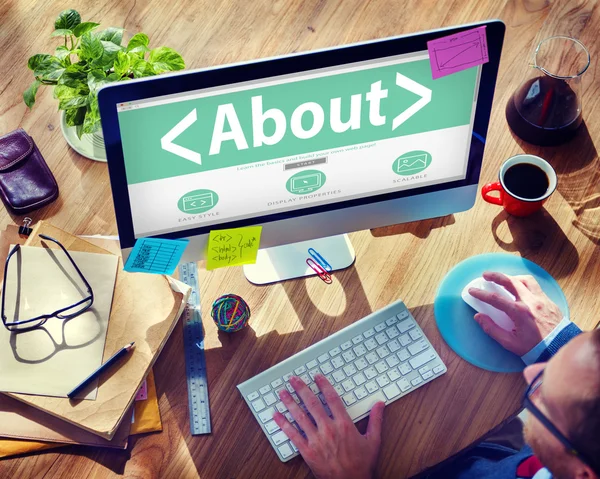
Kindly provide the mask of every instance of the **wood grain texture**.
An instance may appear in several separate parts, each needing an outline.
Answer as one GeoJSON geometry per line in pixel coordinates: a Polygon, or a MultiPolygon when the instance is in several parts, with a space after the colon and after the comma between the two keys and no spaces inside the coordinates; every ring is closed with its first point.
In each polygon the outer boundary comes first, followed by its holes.
{"type": "MultiPolygon", "coordinates": [[[[526,219],[509,218],[501,209],[478,200],[473,210],[444,218],[350,234],[358,259],[352,268],[334,275],[334,283],[329,286],[315,278],[262,287],[248,285],[239,268],[207,272],[201,269],[200,280],[206,341],[213,434],[191,438],[189,431],[181,326],[177,326],[155,366],[164,432],[133,440],[127,453],[75,447],[0,462],[0,477],[64,477],[303,478],[311,474],[301,459],[280,464],[235,389],[237,384],[399,297],[403,299],[448,366],[448,374],[386,408],[382,451],[378,468],[379,477],[396,478],[411,476],[472,444],[482,435],[518,411],[523,382],[519,375],[499,375],[479,370],[457,357],[440,338],[433,316],[433,302],[440,280],[458,262],[477,253],[504,251],[523,256],[541,265],[557,279],[569,300],[572,317],[585,330],[597,324],[598,296],[595,290],[600,281],[600,166],[594,142],[600,137],[600,107],[598,58],[600,17],[595,1],[579,0],[400,0],[257,0],[249,3],[236,0],[181,0],[174,2],[121,0],[75,1],[0,0],[2,62],[4,74],[0,80],[0,131],[7,132],[21,125],[33,136],[57,178],[61,192],[59,201],[33,214],[75,234],[116,234],[106,165],[86,161],[67,147],[58,128],[59,116],[49,90],[41,94],[34,110],[29,113],[19,97],[31,79],[25,64],[29,54],[50,50],[51,19],[63,8],[77,8],[86,19],[150,34],[151,45],[165,44],[181,51],[190,69],[331,46],[492,18],[504,20],[507,31],[480,183],[495,181],[499,166],[507,157],[526,151],[547,158],[559,173],[559,188],[540,213],[526,219]],[[584,79],[584,126],[571,144],[557,148],[534,148],[513,137],[506,125],[503,106],[523,79],[536,41],[557,32],[575,35],[590,49],[593,62],[584,79]],[[251,328],[231,336],[220,334],[210,320],[209,304],[221,294],[233,292],[244,297],[252,308],[251,328]]],[[[0,226],[22,219],[0,212],[0,226]]]]}

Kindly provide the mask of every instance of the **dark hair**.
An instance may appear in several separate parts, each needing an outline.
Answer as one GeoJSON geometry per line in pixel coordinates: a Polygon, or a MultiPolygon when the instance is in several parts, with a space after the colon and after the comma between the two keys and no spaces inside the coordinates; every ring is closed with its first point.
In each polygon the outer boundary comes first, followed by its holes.
{"type": "Polygon", "coordinates": [[[596,367],[597,377],[596,383],[591,385],[591,395],[578,402],[577,407],[580,412],[579,420],[569,428],[569,437],[576,446],[592,462],[588,465],[591,466],[596,474],[600,476],[600,329],[596,329],[592,333],[591,339],[595,350],[594,356],[589,360],[594,363],[596,367]]]}

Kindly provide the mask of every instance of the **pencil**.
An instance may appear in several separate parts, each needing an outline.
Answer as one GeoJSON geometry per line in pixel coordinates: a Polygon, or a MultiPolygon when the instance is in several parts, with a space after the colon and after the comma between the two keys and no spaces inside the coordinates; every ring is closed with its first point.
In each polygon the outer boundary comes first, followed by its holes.
{"type": "Polygon", "coordinates": [[[126,354],[133,349],[135,343],[131,341],[131,343],[125,346],[108,359],[108,360],[92,373],[81,383],[70,392],[67,394],[68,398],[72,399],[82,391],[88,384],[99,376],[103,372],[109,368],[115,363],[121,359],[126,354]]]}

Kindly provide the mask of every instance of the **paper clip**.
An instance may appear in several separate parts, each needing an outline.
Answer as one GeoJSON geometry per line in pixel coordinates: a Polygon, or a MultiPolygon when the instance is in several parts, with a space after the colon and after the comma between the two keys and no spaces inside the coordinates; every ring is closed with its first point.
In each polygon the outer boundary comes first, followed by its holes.
{"type": "Polygon", "coordinates": [[[22,236],[27,236],[27,237],[31,234],[33,230],[30,226],[32,222],[32,219],[26,216],[23,220],[23,225],[19,227],[18,234],[22,236]]]}
{"type": "Polygon", "coordinates": [[[330,272],[334,269],[332,267],[323,257],[323,256],[318,253],[315,249],[311,247],[308,250],[309,255],[321,266],[327,271],[330,272]]]}
{"type": "Polygon", "coordinates": [[[330,274],[319,264],[315,262],[312,258],[307,258],[306,261],[307,265],[318,275],[321,280],[328,284],[332,284],[332,279],[330,274]]]}

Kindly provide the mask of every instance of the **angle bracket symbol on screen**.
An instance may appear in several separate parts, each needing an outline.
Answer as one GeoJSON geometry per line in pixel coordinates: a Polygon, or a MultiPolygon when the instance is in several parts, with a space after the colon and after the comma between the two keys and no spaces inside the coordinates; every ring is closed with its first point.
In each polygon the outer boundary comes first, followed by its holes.
{"type": "Polygon", "coordinates": [[[320,187],[321,185],[321,174],[316,173],[299,176],[292,179],[291,190],[296,193],[309,192],[320,187]]]}
{"type": "Polygon", "coordinates": [[[422,171],[427,165],[427,154],[421,154],[417,155],[404,157],[398,162],[397,171],[400,173],[404,173],[412,171],[422,171]]]}
{"type": "Polygon", "coordinates": [[[212,193],[204,193],[202,194],[189,196],[183,198],[183,211],[188,212],[200,211],[214,207],[214,198],[212,193]]]}

